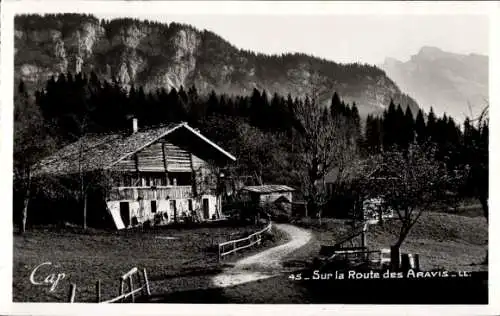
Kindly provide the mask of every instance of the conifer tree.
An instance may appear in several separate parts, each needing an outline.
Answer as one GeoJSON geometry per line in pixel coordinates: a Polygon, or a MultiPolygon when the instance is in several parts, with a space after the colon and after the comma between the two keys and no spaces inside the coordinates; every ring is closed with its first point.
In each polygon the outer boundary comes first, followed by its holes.
{"type": "Polygon", "coordinates": [[[384,150],[391,148],[395,144],[396,140],[395,136],[397,132],[396,121],[397,120],[396,113],[396,106],[392,99],[391,100],[388,109],[384,111],[383,120],[383,146],[384,150]]]}
{"type": "Polygon", "coordinates": [[[262,113],[261,108],[262,110],[262,97],[259,91],[255,88],[254,87],[250,100],[250,123],[255,126],[258,126],[260,117],[262,113]]]}
{"type": "Polygon", "coordinates": [[[335,93],[333,94],[330,107],[331,111],[332,117],[335,117],[343,113],[344,112],[342,108],[341,108],[342,106],[340,98],[337,92],[333,92],[335,93]]]}
{"type": "Polygon", "coordinates": [[[209,96],[207,104],[207,109],[206,114],[209,116],[213,115],[218,112],[219,108],[219,100],[214,90],[212,90],[209,96]]]}
{"type": "Polygon", "coordinates": [[[407,106],[405,113],[404,125],[405,137],[405,148],[409,148],[407,146],[415,140],[415,122],[413,118],[413,115],[409,106],[407,106]]]}
{"type": "Polygon", "coordinates": [[[427,121],[427,129],[426,133],[429,140],[434,141],[435,141],[436,135],[435,136],[436,130],[436,116],[432,107],[431,106],[427,121]]]}
{"type": "Polygon", "coordinates": [[[350,111],[350,118],[347,119],[351,122],[353,126],[355,137],[357,143],[359,148],[361,147],[363,142],[361,130],[361,120],[357,106],[355,102],[354,101],[350,111]]]}
{"type": "Polygon", "coordinates": [[[427,140],[426,130],[426,124],[424,118],[423,112],[420,108],[419,110],[416,118],[415,125],[415,130],[417,138],[417,142],[421,145],[427,140]]]}

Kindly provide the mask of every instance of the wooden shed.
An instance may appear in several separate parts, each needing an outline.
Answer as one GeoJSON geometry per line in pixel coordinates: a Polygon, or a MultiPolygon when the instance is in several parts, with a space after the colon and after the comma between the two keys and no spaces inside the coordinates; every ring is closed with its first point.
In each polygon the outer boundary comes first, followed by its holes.
{"type": "Polygon", "coordinates": [[[276,207],[285,209],[289,214],[291,211],[291,204],[293,201],[293,192],[296,190],[286,185],[260,185],[258,186],[247,186],[242,189],[243,194],[246,200],[260,206],[271,205],[271,204],[276,207]]]}

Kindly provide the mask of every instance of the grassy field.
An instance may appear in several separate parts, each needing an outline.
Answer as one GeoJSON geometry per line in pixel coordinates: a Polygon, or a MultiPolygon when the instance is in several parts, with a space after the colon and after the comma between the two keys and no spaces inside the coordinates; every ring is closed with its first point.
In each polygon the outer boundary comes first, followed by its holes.
{"type": "MultiPolygon", "coordinates": [[[[485,257],[488,245],[488,225],[482,214],[482,209],[469,207],[456,211],[452,214],[443,211],[429,212],[424,213],[417,224],[413,227],[402,246],[400,251],[410,253],[419,253],[421,268],[426,269],[443,269],[459,271],[487,271],[487,265],[479,265],[485,257]]],[[[297,225],[312,229],[319,244],[333,245],[349,234],[351,228],[344,220],[334,219],[322,219],[322,226],[314,219],[303,219],[297,225]]],[[[393,220],[382,227],[378,225],[370,225],[367,237],[367,247],[373,250],[390,247],[397,239],[399,228],[398,220],[393,220]]]]}
{"type": "MultiPolygon", "coordinates": [[[[488,243],[488,228],[486,220],[482,217],[472,217],[443,213],[429,212],[424,214],[411,231],[401,248],[402,252],[419,254],[421,268],[426,270],[437,269],[442,269],[456,271],[487,271],[487,265],[480,265],[486,254],[488,243]]],[[[399,227],[397,222],[392,223],[388,222],[382,227],[375,225],[371,226],[367,237],[368,247],[376,249],[389,247],[397,238],[399,227]]]]}
{"type": "MultiPolygon", "coordinates": [[[[190,290],[209,286],[211,277],[221,271],[223,266],[218,262],[216,244],[254,232],[262,226],[225,227],[219,225],[216,227],[183,228],[165,227],[145,231],[135,230],[115,232],[95,231],[84,232],[66,230],[58,232],[52,229],[35,229],[22,236],[14,235],[13,300],[19,302],[66,302],[70,282],[77,285],[75,302],[91,302],[95,300],[95,283],[99,278],[102,283],[102,299],[105,300],[118,295],[119,287],[118,278],[133,267],[147,268],[152,293],[157,293],[190,290]],[[50,274],[64,273],[65,277],[51,293],[49,285],[33,285],[30,281],[30,275],[35,267],[44,262],[52,263],[41,267],[35,273],[35,282],[41,282],[50,274]]],[[[283,236],[278,235],[266,239],[261,248],[269,247],[282,241],[283,236]]]]}

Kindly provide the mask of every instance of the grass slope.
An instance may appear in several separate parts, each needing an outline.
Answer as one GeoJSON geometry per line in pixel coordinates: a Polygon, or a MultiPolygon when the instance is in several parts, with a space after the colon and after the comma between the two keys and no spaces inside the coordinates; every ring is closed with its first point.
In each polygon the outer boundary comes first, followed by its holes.
{"type": "MultiPolygon", "coordinates": [[[[420,264],[423,269],[434,269],[443,268],[449,270],[466,271],[482,271],[487,270],[487,265],[473,265],[481,262],[484,258],[488,247],[488,225],[480,210],[467,208],[451,214],[444,212],[425,212],[412,229],[401,247],[402,252],[420,254],[420,264]]],[[[333,245],[351,233],[351,226],[346,224],[345,220],[327,218],[322,220],[321,226],[316,219],[303,219],[296,223],[302,227],[311,229],[315,233],[316,242],[312,246],[319,250],[320,245],[333,245]]],[[[400,225],[397,219],[385,223],[383,227],[376,225],[370,225],[367,236],[367,245],[370,250],[377,250],[383,248],[388,248],[397,241],[400,225]]]]}
{"type": "MultiPolygon", "coordinates": [[[[424,214],[413,228],[401,248],[402,252],[419,253],[421,267],[426,270],[443,268],[447,270],[462,271],[466,270],[470,271],[487,270],[487,266],[479,265],[470,265],[480,263],[484,258],[488,245],[488,226],[486,220],[482,217],[470,217],[445,213],[429,212],[424,214]]],[[[397,240],[399,229],[399,224],[397,220],[392,222],[388,222],[382,227],[376,225],[370,226],[367,239],[368,247],[374,249],[387,248],[397,240]]]]}
{"type": "MultiPolygon", "coordinates": [[[[66,302],[70,282],[77,284],[75,302],[92,302],[95,298],[95,282],[100,278],[102,282],[102,299],[105,300],[118,295],[119,287],[118,278],[134,266],[147,269],[152,293],[158,293],[201,288],[209,286],[211,277],[223,270],[217,259],[217,244],[221,242],[251,233],[261,228],[256,226],[246,226],[242,227],[206,227],[185,229],[166,227],[149,231],[93,232],[85,234],[80,232],[56,232],[52,230],[40,230],[28,232],[23,236],[14,236],[13,300],[27,302],[66,302]],[[53,264],[43,266],[36,272],[35,279],[38,283],[51,273],[66,273],[65,277],[53,292],[49,292],[49,286],[32,285],[29,280],[32,269],[44,262],[49,262],[53,264]],[[171,236],[177,239],[166,239],[171,236]]],[[[275,242],[279,242],[280,238],[271,238],[262,244],[262,248],[272,246],[275,242]]]]}

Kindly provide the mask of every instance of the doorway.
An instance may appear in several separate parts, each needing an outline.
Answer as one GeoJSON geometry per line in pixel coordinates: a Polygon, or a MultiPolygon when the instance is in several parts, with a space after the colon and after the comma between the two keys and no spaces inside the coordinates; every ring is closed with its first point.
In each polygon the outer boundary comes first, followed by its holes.
{"type": "Polygon", "coordinates": [[[204,198],[203,201],[203,215],[205,219],[209,219],[209,200],[208,198],[204,198]]]}
{"type": "Polygon", "coordinates": [[[178,220],[177,215],[176,200],[170,200],[170,208],[173,213],[174,221],[175,222],[179,221],[178,220]]]}
{"type": "Polygon", "coordinates": [[[128,227],[130,224],[130,212],[129,203],[127,202],[120,202],[120,215],[124,224],[125,227],[128,227]]]}

